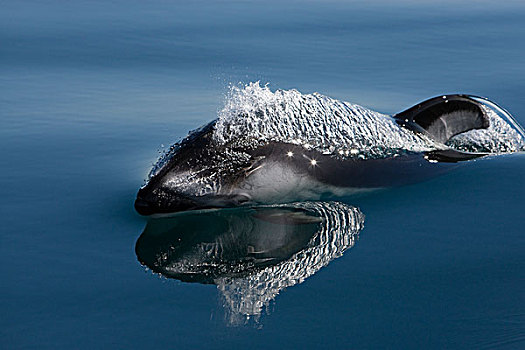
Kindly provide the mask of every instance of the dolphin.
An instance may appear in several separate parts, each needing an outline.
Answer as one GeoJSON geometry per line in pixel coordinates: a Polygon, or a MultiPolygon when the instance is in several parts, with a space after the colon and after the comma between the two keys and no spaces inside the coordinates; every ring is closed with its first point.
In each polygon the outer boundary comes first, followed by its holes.
{"type": "Polygon", "coordinates": [[[525,133],[508,112],[485,98],[459,94],[436,96],[392,116],[379,113],[357,105],[329,98],[320,94],[302,94],[296,90],[278,90],[274,92],[257,84],[251,84],[231,97],[217,119],[192,132],[163,155],[151,171],[147,181],[138,192],[135,204],[136,211],[143,215],[169,213],[192,210],[311,200],[322,200],[380,188],[414,183],[442,173],[462,162],[494,154],[525,150],[525,133]]]}

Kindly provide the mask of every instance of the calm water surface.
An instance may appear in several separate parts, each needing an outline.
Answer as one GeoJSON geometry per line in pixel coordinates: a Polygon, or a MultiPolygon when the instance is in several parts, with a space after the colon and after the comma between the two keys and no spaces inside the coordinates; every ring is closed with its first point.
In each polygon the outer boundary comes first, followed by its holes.
{"type": "Polygon", "coordinates": [[[448,2],[304,2],[282,1],[259,3],[244,1],[191,2],[34,2],[2,1],[0,13],[0,137],[1,193],[0,270],[2,275],[0,331],[2,348],[255,348],[517,348],[525,347],[525,213],[524,154],[501,156],[469,163],[453,172],[427,182],[344,200],[347,205],[358,208],[365,216],[364,227],[353,247],[297,285],[281,290],[257,322],[232,326],[219,290],[213,285],[182,282],[153,275],[138,262],[134,247],[147,222],[133,211],[134,196],[161,149],[218,115],[230,85],[259,80],[273,88],[294,88],[306,93],[315,91],[392,114],[434,95],[457,92],[486,96],[508,109],[521,124],[525,124],[525,22],[525,5],[519,1],[497,4],[486,1],[448,2]]]}

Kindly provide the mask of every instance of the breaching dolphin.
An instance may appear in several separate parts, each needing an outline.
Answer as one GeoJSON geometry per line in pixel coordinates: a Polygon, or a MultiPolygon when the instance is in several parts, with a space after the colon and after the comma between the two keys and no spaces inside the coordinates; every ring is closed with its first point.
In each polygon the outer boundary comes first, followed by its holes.
{"type": "Polygon", "coordinates": [[[145,185],[139,190],[135,203],[136,210],[142,215],[265,203],[282,203],[305,200],[316,200],[347,195],[359,191],[413,183],[443,172],[455,164],[490,154],[520,151],[524,149],[525,137],[523,130],[508,113],[493,103],[482,98],[459,94],[434,97],[392,116],[378,113],[357,105],[340,101],[316,93],[304,95],[295,90],[278,90],[274,92],[257,84],[250,84],[231,97],[217,119],[193,132],[170,148],[152,169],[145,185]]]}

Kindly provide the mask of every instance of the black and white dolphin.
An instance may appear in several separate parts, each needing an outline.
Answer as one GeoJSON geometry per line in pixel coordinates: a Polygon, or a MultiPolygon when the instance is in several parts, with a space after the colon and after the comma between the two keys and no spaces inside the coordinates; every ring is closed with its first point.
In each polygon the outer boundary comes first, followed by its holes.
{"type": "Polygon", "coordinates": [[[344,196],[355,192],[416,182],[443,172],[455,163],[473,159],[489,154],[524,150],[524,132],[506,112],[487,100],[465,95],[451,95],[434,97],[393,116],[384,115],[353,104],[339,101],[317,94],[304,95],[294,90],[272,92],[268,89],[252,85],[232,98],[216,120],[190,134],[170,149],[151,171],[148,181],[139,191],[135,203],[136,210],[143,215],[209,208],[232,207],[241,205],[263,203],[282,203],[301,200],[317,200],[322,198],[344,196]]]}

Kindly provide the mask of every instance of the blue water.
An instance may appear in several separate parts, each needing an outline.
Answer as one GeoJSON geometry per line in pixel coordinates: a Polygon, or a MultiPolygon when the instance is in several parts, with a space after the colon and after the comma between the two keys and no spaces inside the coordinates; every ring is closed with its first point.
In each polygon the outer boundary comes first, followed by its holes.
{"type": "Polygon", "coordinates": [[[105,2],[3,1],[0,6],[0,186],[1,199],[0,264],[0,336],[1,348],[77,348],[323,348],[523,348],[525,344],[525,208],[525,155],[500,156],[473,162],[434,180],[344,200],[365,214],[365,225],[355,246],[301,283],[281,291],[257,323],[230,325],[216,286],[165,279],[149,272],[137,260],[134,247],[147,222],[133,210],[133,199],[161,149],[218,115],[230,85],[255,81],[269,83],[271,88],[295,88],[304,93],[317,92],[392,114],[434,95],[457,92],[485,96],[509,110],[521,124],[525,125],[525,4],[519,1],[409,2],[270,1],[164,2],[119,1],[105,2]]]}

